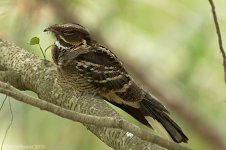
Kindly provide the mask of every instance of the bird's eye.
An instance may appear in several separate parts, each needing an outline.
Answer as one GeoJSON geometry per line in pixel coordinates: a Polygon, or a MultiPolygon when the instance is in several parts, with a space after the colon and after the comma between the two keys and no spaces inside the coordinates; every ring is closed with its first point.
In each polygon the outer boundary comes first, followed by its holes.
{"type": "Polygon", "coordinates": [[[64,33],[62,34],[67,35],[73,35],[75,33],[74,30],[66,30],[62,32],[64,33]]]}

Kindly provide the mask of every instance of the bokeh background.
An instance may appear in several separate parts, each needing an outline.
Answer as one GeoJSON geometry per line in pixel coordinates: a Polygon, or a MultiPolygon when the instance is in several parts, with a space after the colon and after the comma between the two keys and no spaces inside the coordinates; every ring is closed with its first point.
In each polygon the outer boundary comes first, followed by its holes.
{"type": "MultiPolygon", "coordinates": [[[[226,135],[226,96],[221,53],[220,55],[213,21],[210,6],[207,0],[198,1],[182,0],[79,0],[0,0],[0,38],[11,41],[37,55],[42,59],[42,55],[38,46],[32,46],[28,44],[29,40],[35,36],[40,38],[41,45],[44,49],[55,41],[54,37],[43,32],[44,28],[57,23],[76,22],[81,24],[87,28],[95,38],[108,47],[124,62],[130,72],[139,83],[145,83],[143,86],[162,99],[170,111],[172,116],[180,125],[189,138],[188,147],[198,150],[206,150],[217,149],[218,142],[225,143],[226,135]],[[208,134],[212,134],[215,136],[208,140],[208,134]]],[[[45,149],[64,150],[109,150],[111,149],[102,142],[91,133],[80,123],[73,122],[59,117],[52,114],[11,99],[12,106],[14,117],[13,123],[7,135],[4,149],[16,149],[20,146],[44,145],[45,149]]],[[[217,0],[215,3],[224,43],[226,38],[226,0],[217,0]]],[[[0,142],[1,142],[7,127],[10,122],[10,114],[8,100],[0,112],[0,142]]],[[[142,127],[144,127],[128,115],[119,109],[115,108],[118,111],[132,122],[142,127]]],[[[47,59],[51,60],[50,51],[47,51],[47,59]]],[[[0,94],[1,104],[5,96],[0,94]]],[[[31,91],[26,93],[36,96],[31,91]]]]}

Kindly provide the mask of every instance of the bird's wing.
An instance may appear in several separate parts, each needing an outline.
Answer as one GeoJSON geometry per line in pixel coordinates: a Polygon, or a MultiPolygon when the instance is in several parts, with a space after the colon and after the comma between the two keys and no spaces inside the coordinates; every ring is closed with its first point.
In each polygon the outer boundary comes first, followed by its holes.
{"type": "Polygon", "coordinates": [[[118,61],[116,56],[109,50],[103,47],[100,46],[95,49],[92,49],[84,53],[79,54],[75,59],[77,61],[72,61],[73,64],[69,64],[71,65],[75,65],[76,67],[76,71],[77,71],[85,77],[95,86],[104,90],[113,91],[119,91],[126,87],[126,86],[131,80],[130,76],[127,73],[119,61],[118,61]]]}

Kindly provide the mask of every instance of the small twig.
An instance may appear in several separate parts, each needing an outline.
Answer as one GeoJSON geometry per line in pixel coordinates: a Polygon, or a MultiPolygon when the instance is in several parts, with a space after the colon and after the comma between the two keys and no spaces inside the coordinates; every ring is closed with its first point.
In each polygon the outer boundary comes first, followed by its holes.
{"type": "MultiPolygon", "coordinates": [[[[12,106],[11,108],[10,96],[8,100],[9,101],[9,105],[11,117],[10,123],[9,124],[4,135],[4,136],[1,146],[1,150],[3,150],[3,146],[7,135],[9,130],[12,125],[14,117],[13,118],[12,106]]],[[[7,97],[7,96],[6,95],[6,97],[7,97]]]]}
{"type": "Polygon", "coordinates": [[[213,17],[216,29],[216,31],[218,39],[219,47],[223,58],[224,72],[224,77],[226,83],[226,57],[225,52],[223,46],[221,34],[219,24],[218,22],[216,13],[214,4],[212,0],[209,0],[210,5],[211,5],[213,17]]]}
{"type": "Polygon", "coordinates": [[[135,125],[132,124],[120,118],[104,117],[94,116],[68,110],[40,99],[32,97],[21,92],[12,86],[8,84],[0,82],[0,93],[3,93],[16,99],[17,100],[21,101],[44,110],[48,111],[65,118],[87,124],[94,124],[92,125],[107,127],[118,128],[131,133],[136,136],[141,138],[142,139],[158,145],[166,148],[172,150],[189,150],[189,148],[180,145],[173,142],[168,141],[159,137],[155,135],[153,135],[135,125]]]}
{"type": "Polygon", "coordinates": [[[7,95],[6,95],[3,101],[3,102],[0,107],[0,111],[1,111],[7,98],[7,95]]]}
{"type": "Polygon", "coordinates": [[[46,47],[44,51],[45,51],[45,54],[47,50],[55,44],[52,44],[50,45],[47,47],[46,47]]]}
{"type": "MultiPolygon", "coordinates": [[[[41,43],[38,44],[44,58],[45,61],[46,59],[46,57],[44,52],[40,44],[41,43]]],[[[46,51],[45,50],[45,52],[46,52],[46,51]]]]}

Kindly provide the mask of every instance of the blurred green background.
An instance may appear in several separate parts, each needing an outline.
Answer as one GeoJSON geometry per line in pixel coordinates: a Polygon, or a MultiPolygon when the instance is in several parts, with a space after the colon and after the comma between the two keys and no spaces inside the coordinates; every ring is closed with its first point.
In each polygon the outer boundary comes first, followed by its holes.
{"type": "MultiPolygon", "coordinates": [[[[168,92],[176,88],[187,99],[180,99],[181,103],[186,105],[194,113],[199,115],[212,129],[222,139],[226,139],[226,96],[221,55],[219,51],[215,30],[210,7],[208,1],[172,0],[73,0],[0,0],[0,38],[8,40],[42,57],[41,53],[38,46],[31,46],[27,44],[32,37],[36,36],[40,38],[42,47],[45,48],[54,42],[54,37],[43,32],[43,29],[50,25],[58,23],[65,23],[71,21],[75,21],[81,24],[90,30],[92,35],[111,48],[113,52],[117,54],[122,61],[129,61],[131,66],[137,67],[153,80],[160,83],[162,87],[166,87],[163,92],[168,92]]],[[[5,143],[5,149],[12,149],[19,145],[45,145],[45,149],[66,150],[86,150],[90,149],[95,150],[106,150],[111,149],[93,135],[80,123],[73,122],[59,117],[52,114],[27,105],[17,101],[11,100],[14,116],[13,124],[9,131],[5,143]]],[[[209,150],[214,149],[199,134],[194,131],[192,126],[188,125],[181,115],[169,108],[173,117],[183,129],[189,138],[188,146],[193,149],[204,150],[209,150]]],[[[224,43],[226,38],[226,0],[217,0],[215,3],[224,43]]],[[[10,120],[8,101],[0,113],[0,141],[2,141],[5,132],[10,120]]],[[[117,109],[122,115],[138,125],[140,124],[123,112],[117,109]]],[[[51,60],[50,51],[47,51],[47,59],[51,60]]],[[[0,95],[0,99],[4,100],[4,95],[0,95]]],[[[31,94],[35,96],[35,93],[27,92],[31,94]]]]}

